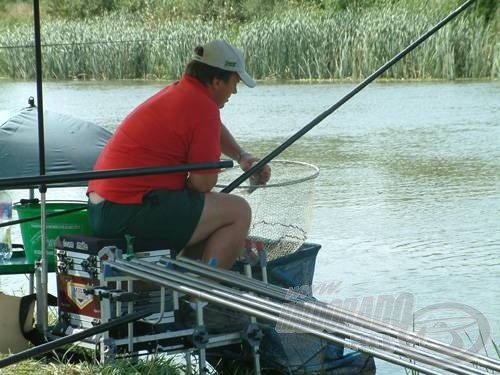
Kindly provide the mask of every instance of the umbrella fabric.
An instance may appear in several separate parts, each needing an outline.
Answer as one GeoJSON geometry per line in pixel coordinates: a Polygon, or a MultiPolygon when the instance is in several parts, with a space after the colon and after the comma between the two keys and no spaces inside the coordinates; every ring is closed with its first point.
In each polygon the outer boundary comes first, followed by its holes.
{"type": "MultiPolygon", "coordinates": [[[[52,174],[71,173],[91,171],[98,156],[112,134],[108,131],[96,124],[59,113],[44,111],[44,118],[45,157],[46,163],[45,170],[47,175],[52,174]]],[[[29,107],[21,110],[6,121],[0,125],[0,178],[7,178],[36,176],[40,174],[39,159],[38,130],[38,116],[36,107],[29,107]]],[[[77,182],[70,185],[85,185],[87,182],[77,182]]]]}

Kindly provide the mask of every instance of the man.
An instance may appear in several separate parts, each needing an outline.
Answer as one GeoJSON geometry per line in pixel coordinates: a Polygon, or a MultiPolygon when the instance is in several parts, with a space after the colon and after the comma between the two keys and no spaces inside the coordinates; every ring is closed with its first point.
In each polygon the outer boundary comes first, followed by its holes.
{"type": "MultiPolygon", "coordinates": [[[[196,47],[194,56],[180,80],[161,90],[136,108],[123,120],[97,160],[95,170],[212,162],[220,160],[221,152],[237,161],[243,170],[247,170],[258,159],[242,149],[220,120],[220,110],[233,94],[237,94],[237,85],[240,80],[250,87],[255,87],[255,82],[245,70],[245,62],[241,51],[222,40],[215,40],[203,46],[196,47]]],[[[88,188],[90,225],[96,235],[103,236],[119,236],[127,234],[145,238],[164,238],[172,249],[182,250],[181,254],[188,257],[216,262],[218,267],[229,269],[239,255],[248,231],[251,219],[251,209],[243,198],[228,194],[211,192],[217,181],[219,171],[203,170],[194,172],[109,179],[91,180],[88,188]]],[[[271,175],[267,165],[259,174],[259,182],[266,183],[271,175]]]]}

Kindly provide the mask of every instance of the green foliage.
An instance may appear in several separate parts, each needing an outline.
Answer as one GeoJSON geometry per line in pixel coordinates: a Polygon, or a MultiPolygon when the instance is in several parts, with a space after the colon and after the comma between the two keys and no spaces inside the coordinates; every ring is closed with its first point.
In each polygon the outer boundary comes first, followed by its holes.
{"type": "Polygon", "coordinates": [[[27,0],[0,0],[0,29],[2,25],[8,25],[30,20],[32,20],[32,8],[33,6],[31,2],[27,0]]]}
{"type": "Polygon", "coordinates": [[[293,0],[174,0],[43,0],[42,7],[48,15],[59,18],[78,19],[104,15],[111,12],[134,13],[139,13],[146,18],[161,19],[183,19],[200,18],[206,20],[214,20],[243,22],[271,13],[281,10],[294,8],[298,6],[307,7],[308,2],[293,0]]]}
{"type": "Polygon", "coordinates": [[[496,15],[497,23],[498,28],[498,22],[499,4],[499,0],[479,0],[475,6],[475,10],[478,16],[483,17],[486,22],[492,22],[496,15]]]}
{"type": "MultiPolygon", "coordinates": [[[[296,9],[335,12],[350,10],[362,11],[381,8],[393,5],[404,8],[419,8],[423,6],[427,9],[450,9],[461,4],[463,0],[307,0],[164,0],[41,0],[41,14],[54,18],[77,19],[84,19],[116,12],[134,14],[138,15],[147,20],[153,20],[201,18],[207,20],[216,20],[239,23],[252,21],[271,14],[282,14],[296,9]]],[[[477,0],[474,8],[477,16],[484,18],[486,22],[493,22],[498,11],[498,0],[477,0]]],[[[22,8],[24,12],[30,12],[32,5],[32,0],[0,0],[0,12],[7,16],[0,22],[6,22],[6,17],[13,17],[9,10],[14,7],[22,8]]]]}
{"type": "MultiPolygon", "coordinates": [[[[43,66],[44,78],[55,79],[122,79],[145,78],[175,79],[180,76],[195,46],[214,38],[224,38],[246,50],[249,71],[258,79],[349,79],[360,80],[368,75],[455,8],[454,0],[447,2],[428,0],[420,6],[417,0],[407,0],[408,7],[401,6],[402,0],[377,0],[375,5],[359,8],[350,5],[343,10],[321,10],[327,0],[310,1],[308,7],[293,8],[294,0],[269,0],[265,8],[259,8],[260,0],[116,0],[96,1],[72,0],[73,10],[86,7],[94,9],[92,17],[82,16],[87,10],[66,18],[56,17],[42,21],[43,66]],[[178,16],[172,19],[156,11],[161,7],[178,16]],[[126,3],[130,12],[117,12],[116,8],[126,3]],[[202,15],[202,8],[208,4],[212,6],[202,15]],[[235,19],[248,17],[249,13],[254,16],[244,21],[235,19]],[[233,21],[227,21],[225,17],[232,17],[233,21]]],[[[481,8],[474,8],[467,11],[437,33],[388,71],[384,77],[394,79],[417,79],[500,78],[500,56],[496,26],[499,18],[497,11],[493,22],[484,22],[484,17],[473,17],[481,8]]],[[[31,80],[34,76],[34,55],[32,46],[33,34],[31,23],[9,25],[0,35],[0,75],[31,80]]],[[[49,0],[60,5],[60,11],[69,5],[69,0],[49,0]]]]}
{"type": "MultiPolygon", "coordinates": [[[[248,64],[253,74],[261,78],[292,79],[362,79],[366,77],[408,45],[438,20],[442,15],[440,11],[422,8],[416,11],[392,5],[360,12],[351,9],[326,15],[312,12],[291,12],[278,18],[274,17],[251,22],[241,28],[239,43],[246,47],[248,64]]],[[[385,78],[433,79],[448,79],[480,77],[498,77],[499,54],[495,49],[495,35],[491,28],[473,17],[462,17],[450,24],[385,73],[385,78]]]]}
{"type": "Polygon", "coordinates": [[[48,15],[69,18],[85,18],[102,15],[113,11],[117,11],[121,7],[120,0],[44,0],[41,6],[48,15]]]}
{"type": "MultiPolygon", "coordinates": [[[[9,366],[1,371],[2,375],[36,374],[39,375],[55,375],[59,374],[84,375],[90,374],[101,375],[135,375],[139,374],[158,375],[179,375],[185,373],[184,369],[184,365],[174,362],[172,358],[158,355],[147,359],[141,359],[136,363],[126,360],[118,360],[101,365],[94,364],[92,361],[77,363],[72,363],[65,358],[47,363],[43,361],[28,360],[9,366]]],[[[69,358],[71,353],[67,353],[69,358]]]]}
{"type": "MultiPolygon", "coordinates": [[[[97,17],[83,22],[79,20],[58,20],[42,25],[43,61],[44,78],[53,79],[116,79],[155,78],[170,79],[179,77],[192,52],[195,45],[204,43],[214,38],[230,39],[223,26],[211,21],[205,22],[199,19],[179,21],[166,21],[159,24],[145,24],[141,19],[128,15],[113,14],[101,17],[97,17]]],[[[7,74],[15,78],[30,79],[34,77],[34,54],[32,48],[0,48],[0,70],[0,75],[7,74]]],[[[0,34],[0,46],[26,46],[31,44],[32,28],[28,25],[10,28],[6,33],[0,34]]]]}

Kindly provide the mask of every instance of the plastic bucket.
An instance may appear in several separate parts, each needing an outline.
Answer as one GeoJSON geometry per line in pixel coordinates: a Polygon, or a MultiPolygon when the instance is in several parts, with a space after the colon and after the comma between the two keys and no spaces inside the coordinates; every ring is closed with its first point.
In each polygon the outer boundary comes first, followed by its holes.
{"type": "MultiPolygon", "coordinates": [[[[47,218],[46,224],[47,250],[47,256],[49,265],[55,265],[55,256],[54,247],[56,238],[61,235],[76,234],[92,234],[88,222],[87,210],[85,209],[47,218]]],[[[41,219],[37,219],[20,224],[23,243],[26,257],[28,261],[33,262],[41,258],[41,219]]],[[[18,214],[19,219],[22,219],[40,216],[41,212],[40,203],[26,203],[24,204],[15,204],[13,207],[18,214]]],[[[46,202],[46,214],[61,212],[85,206],[87,202],[46,202]]]]}

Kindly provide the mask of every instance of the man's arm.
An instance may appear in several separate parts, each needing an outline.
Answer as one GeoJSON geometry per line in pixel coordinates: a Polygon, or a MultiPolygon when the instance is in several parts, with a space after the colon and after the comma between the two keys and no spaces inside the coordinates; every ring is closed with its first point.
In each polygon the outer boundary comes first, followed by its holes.
{"type": "Polygon", "coordinates": [[[217,173],[190,173],[186,183],[187,188],[197,191],[202,192],[210,192],[217,183],[218,175],[217,173]]]}
{"type": "Polygon", "coordinates": [[[221,149],[222,153],[228,156],[232,159],[238,162],[241,160],[242,156],[248,155],[248,153],[243,150],[239,145],[228,129],[226,128],[224,124],[221,124],[221,149]]]}
{"type": "MultiPolygon", "coordinates": [[[[240,165],[241,169],[245,171],[251,168],[252,165],[259,160],[258,158],[249,153],[245,151],[239,145],[228,129],[226,128],[224,124],[221,124],[221,149],[222,153],[228,156],[234,160],[240,165]]],[[[271,172],[270,167],[266,164],[262,169],[259,174],[259,183],[265,183],[269,180],[271,172]]]]}

